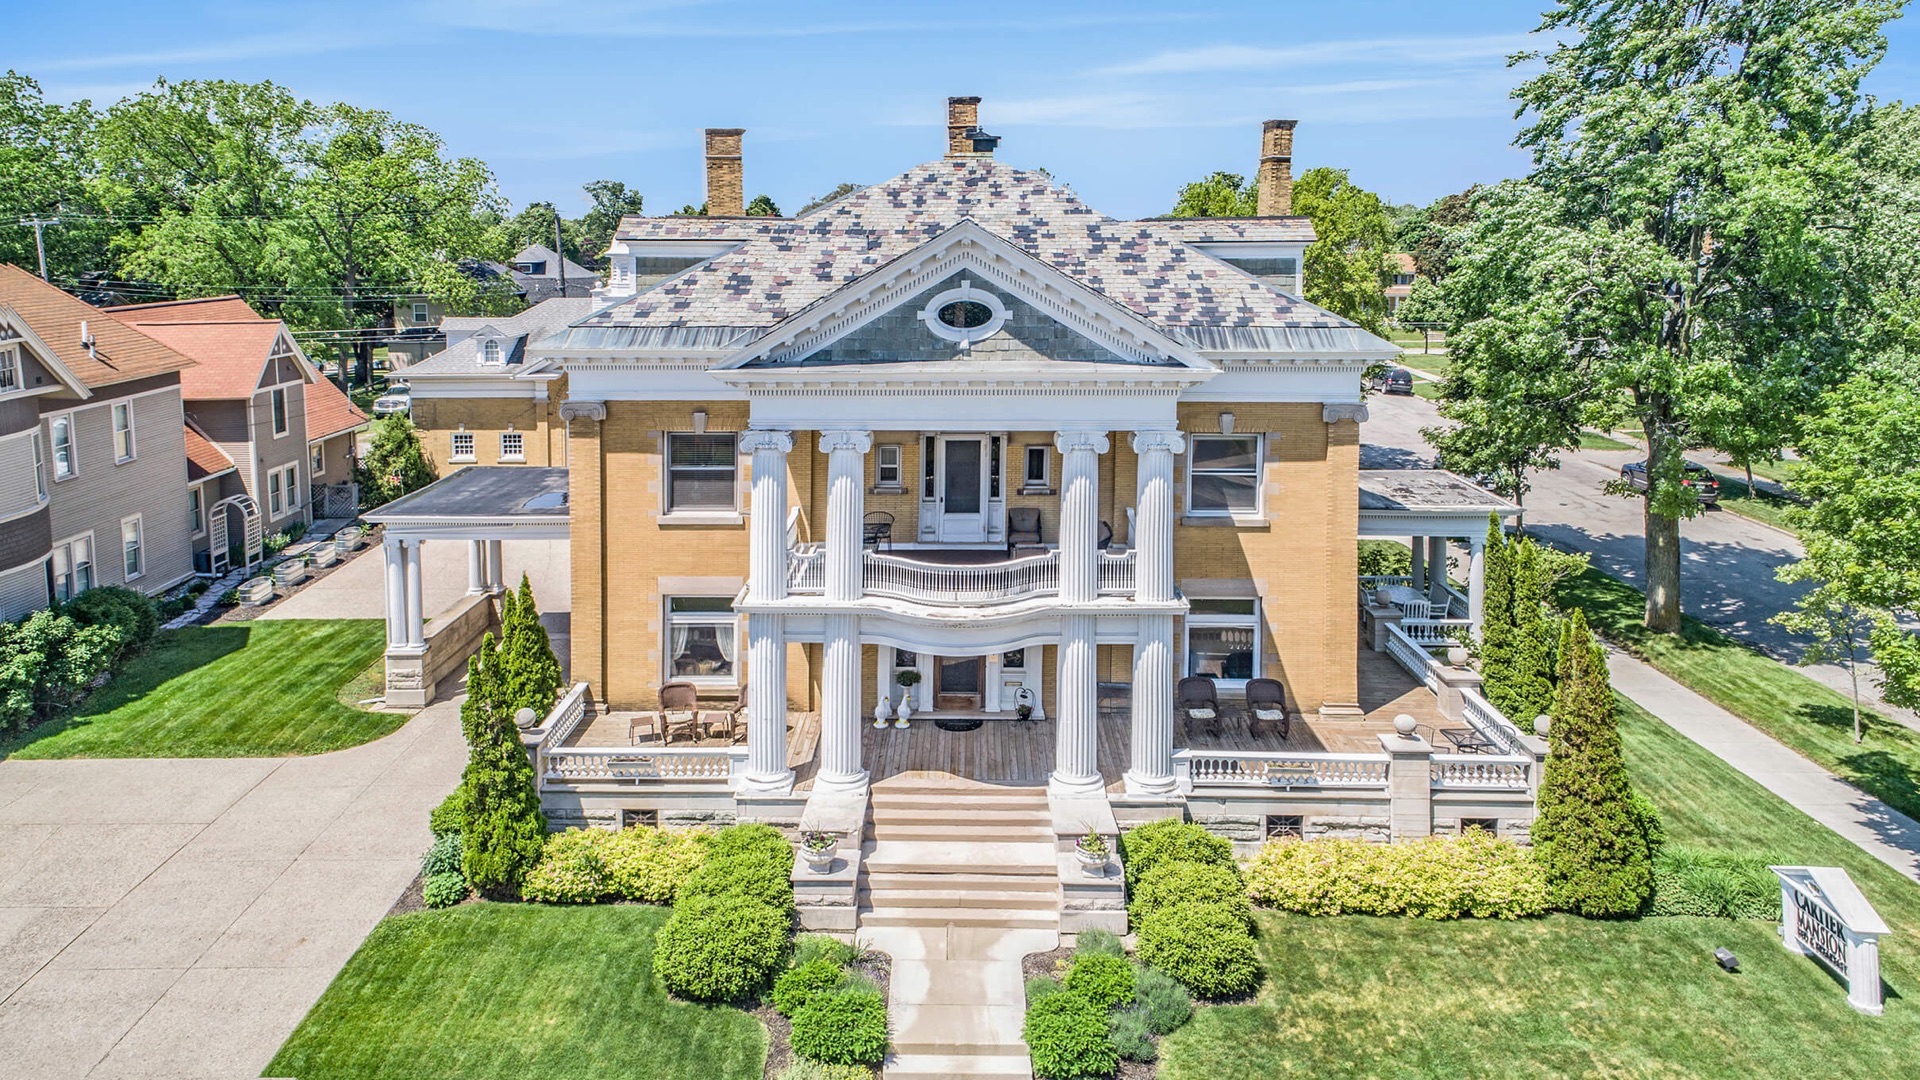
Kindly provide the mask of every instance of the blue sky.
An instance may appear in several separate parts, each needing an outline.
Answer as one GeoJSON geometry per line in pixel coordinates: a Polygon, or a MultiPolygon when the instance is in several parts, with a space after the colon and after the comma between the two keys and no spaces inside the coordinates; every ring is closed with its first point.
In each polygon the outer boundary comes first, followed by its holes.
{"type": "MultiPolygon", "coordinates": [[[[155,77],[273,79],[305,97],[381,108],[439,131],[453,152],[487,160],[514,206],[549,198],[574,213],[585,204],[578,185],[595,178],[618,178],[646,193],[648,212],[667,213],[701,197],[700,128],[746,127],[746,186],[790,210],[840,181],[875,182],[942,153],[945,96],[980,94],[982,126],[1004,137],[999,157],[1023,166],[1044,166],[1102,211],[1125,218],[1166,212],[1180,183],[1215,169],[1252,172],[1262,118],[1297,118],[1296,170],[1333,164],[1393,201],[1415,202],[1524,171],[1525,159],[1508,145],[1514,129],[1505,56],[1527,45],[1543,1],[1188,4],[1131,2],[767,3],[738,0],[415,0],[242,3],[220,0],[58,5],[6,0],[7,63],[39,79],[51,97],[107,102],[149,86],[155,77]]],[[[1880,97],[1912,99],[1920,77],[1920,29],[1894,23],[1891,53],[1870,84],[1880,97]]]]}

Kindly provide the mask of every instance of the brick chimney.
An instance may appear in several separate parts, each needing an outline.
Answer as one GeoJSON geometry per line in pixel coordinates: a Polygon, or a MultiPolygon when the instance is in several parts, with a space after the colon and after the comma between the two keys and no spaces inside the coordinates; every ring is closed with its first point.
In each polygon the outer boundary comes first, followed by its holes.
{"type": "Polygon", "coordinates": [[[707,214],[711,217],[745,217],[742,145],[744,129],[708,128],[705,132],[706,195],[707,214]]]}
{"type": "Polygon", "coordinates": [[[1257,212],[1260,217],[1292,215],[1292,193],[1293,183],[1291,167],[1293,136],[1297,121],[1274,119],[1263,122],[1261,154],[1257,178],[1257,212]]]}
{"type": "Polygon", "coordinates": [[[949,159],[991,156],[1000,139],[981,130],[978,125],[978,106],[981,99],[977,96],[948,98],[948,148],[945,156],[949,159]]]}

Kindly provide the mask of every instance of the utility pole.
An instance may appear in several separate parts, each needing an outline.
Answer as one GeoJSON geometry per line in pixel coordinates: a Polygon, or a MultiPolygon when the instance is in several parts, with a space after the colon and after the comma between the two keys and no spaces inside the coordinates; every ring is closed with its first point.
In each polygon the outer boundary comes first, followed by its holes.
{"type": "Polygon", "coordinates": [[[554,222],[556,241],[555,249],[559,270],[559,295],[564,298],[567,294],[566,287],[566,257],[564,253],[561,219],[556,205],[554,209],[554,222]]]}
{"type": "Polygon", "coordinates": [[[49,280],[44,244],[44,227],[51,225],[56,225],[60,222],[58,218],[46,219],[40,219],[36,216],[29,219],[20,219],[19,225],[32,227],[35,233],[39,270],[40,275],[45,282],[49,280]]]}

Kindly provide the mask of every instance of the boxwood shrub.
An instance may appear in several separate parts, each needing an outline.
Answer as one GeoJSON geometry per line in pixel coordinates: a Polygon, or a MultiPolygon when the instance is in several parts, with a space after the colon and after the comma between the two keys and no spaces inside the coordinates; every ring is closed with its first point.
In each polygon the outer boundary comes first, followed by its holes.
{"type": "Polygon", "coordinates": [[[1162,862],[1181,861],[1228,867],[1235,866],[1231,843],[1209,833],[1202,827],[1175,819],[1166,819],[1138,827],[1122,835],[1120,846],[1129,893],[1146,873],[1162,862]]]}
{"type": "Polygon", "coordinates": [[[793,1014],[790,1041],[795,1053],[810,1060],[834,1065],[876,1065],[885,1057],[889,1039],[884,999],[875,989],[855,988],[815,995],[793,1014]]]}
{"type": "Polygon", "coordinates": [[[843,967],[829,959],[820,958],[797,964],[777,977],[769,995],[768,1001],[780,1015],[791,1017],[802,1007],[818,995],[831,991],[842,983],[844,976],[843,967]]]}
{"type": "Polygon", "coordinates": [[[1707,851],[1676,845],[1663,846],[1654,863],[1654,892],[1648,914],[1659,916],[1696,916],[1725,918],[1779,920],[1781,913],[1779,882],[1768,866],[1785,860],[1707,851]]]}
{"type": "Polygon", "coordinates": [[[775,908],[749,896],[694,896],[681,901],[655,937],[654,966],[669,991],[681,997],[708,1002],[731,1002],[753,998],[763,989],[785,956],[792,919],[790,908],[775,908]]]}
{"type": "Polygon", "coordinates": [[[1075,956],[1063,981],[1064,989],[1081,995],[1103,1010],[1133,1001],[1135,986],[1133,966],[1124,958],[1100,953],[1080,953],[1075,956]]]}
{"type": "Polygon", "coordinates": [[[770,906],[789,909],[793,902],[790,858],[783,862],[769,858],[763,853],[720,855],[715,853],[681,882],[676,895],[682,899],[700,896],[744,895],[753,897],[770,906]]]}
{"type": "Polygon", "coordinates": [[[790,874],[794,856],[792,845],[778,829],[761,823],[748,823],[730,826],[712,834],[709,843],[710,856],[717,858],[744,855],[760,855],[783,865],[790,874]]]}
{"type": "Polygon", "coordinates": [[[1238,908],[1251,921],[1251,907],[1245,884],[1237,868],[1184,861],[1160,862],[1140,877],[1129,906],[1130,917],[1136,924],[1158,909],[1180,903],[1218,903],[1238,908]]]}
{"type": "Polygon", "coordinates": [[[1139,953],[1143,961],[1167,974],[1197,996],[1204,998],[1231,997],[1255,988],[1261,976],[1254,941],[1241,912],[1229,906],[1217,904],[1182,904],[1162,908],[1147,917],[1137,928],[1139,953]]]}
{"type": "Polygon", "coordinates": [[[1111,1075],[1118,1068],[1118,1053],[1109,1038],[1107,1012],[1080,994],[1065,990],[1042,997],[1027,1009],[1022,1034],[1030,1052],[1034,1075],[1041,1080],[1074,1080],[1111,1075]]]}
{"type": "Polygon", "coordinates": [[[1430,837],[1405,843],[1383,844],[1341,839],[1269,841],[1248,867],[1249,894],[1261,906],[1312,915],[1360,914],[1416,916],[1426,918],[1517,918],[1541,914],[1547,909],[1548,895],[1544,871],[1527,849],[1476,829],[1457,837],[1430,837]]]}

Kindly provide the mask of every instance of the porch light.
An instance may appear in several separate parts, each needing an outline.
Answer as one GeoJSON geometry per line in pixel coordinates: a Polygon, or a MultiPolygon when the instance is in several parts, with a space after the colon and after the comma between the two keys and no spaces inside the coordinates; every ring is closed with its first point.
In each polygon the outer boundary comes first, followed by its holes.
{"type": "Polygon", "coordinates": [[[1219,414],[1218,420],[1220,433],[1224,435],[1232,435],[1235,425],[1235,414],[1229,411],[1224,411],[1219,414]]]}
{"type": "Polygon", "coordinates": [[[708,414],[705,409],[695,409],[692,414],[692,426],[694,434],[704,434],[707,428],[708,414]]]}

